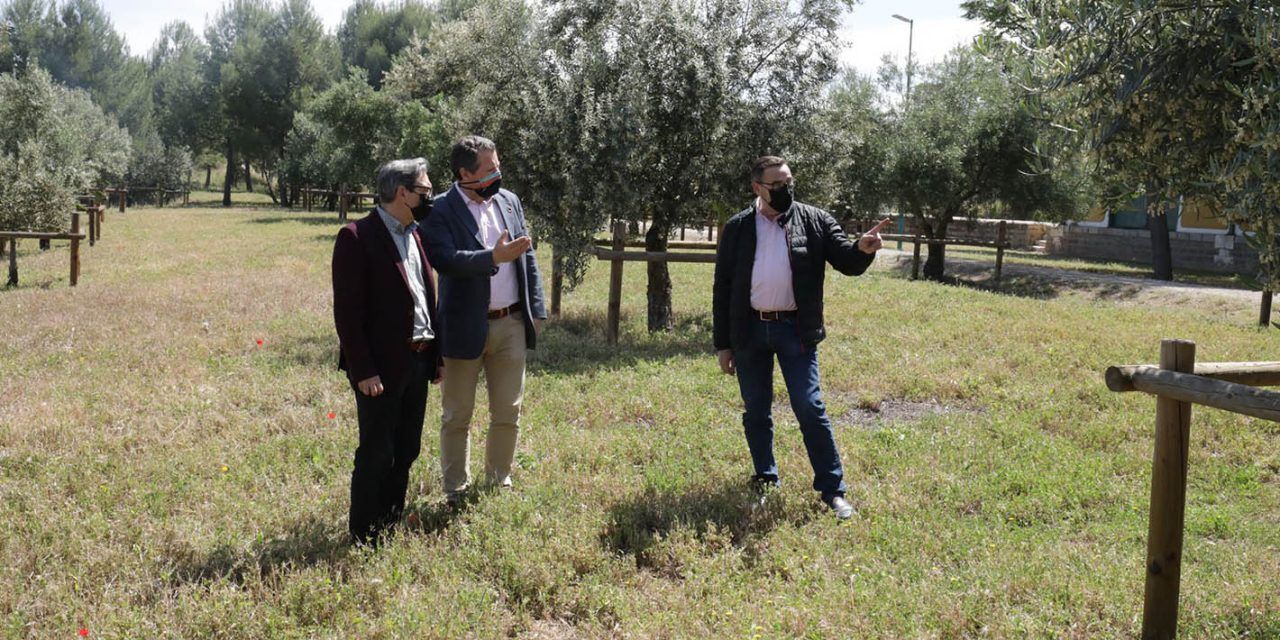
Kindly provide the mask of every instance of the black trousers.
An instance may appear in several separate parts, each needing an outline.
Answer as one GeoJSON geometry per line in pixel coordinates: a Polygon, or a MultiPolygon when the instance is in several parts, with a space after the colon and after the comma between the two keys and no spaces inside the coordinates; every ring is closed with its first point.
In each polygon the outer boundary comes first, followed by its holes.
{"type": "Polygon", "coordinates": [[[425,353],[413,357],[407,380],[396,389],[385,389],[381,395],[374,397],[367,396],[354,387],[359,425],[359,443],[355,454],[351,483],[351,502],[349,516],[349,529],[354,540],[359,543],[375,542],[379,534],[398,521],[404,510],[410,469],[419,454],[428,392],[430,364],[425,353]]]}

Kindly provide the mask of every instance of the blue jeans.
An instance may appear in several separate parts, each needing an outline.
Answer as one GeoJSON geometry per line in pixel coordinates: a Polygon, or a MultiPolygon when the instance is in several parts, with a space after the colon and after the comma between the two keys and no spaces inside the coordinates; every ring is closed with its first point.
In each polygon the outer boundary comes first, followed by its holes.
{"type": "Polygon", "coordinates": [[[827,415],[820,388],[816,345],[806,345],[801,341],[794,317],[767,322],[753,316],[750,341],[742,348],[733,350],[736,373],[744,403],[743,424],[757,479],[777,481],[778,469],[773,453],[773,422],[771,412],[773,397],[773,363],[775,356],[781,369],[793,410],[796,415],[814,474],[813,488],[825,497],[845,494],[843,472],[831,424],[827,415]]]}

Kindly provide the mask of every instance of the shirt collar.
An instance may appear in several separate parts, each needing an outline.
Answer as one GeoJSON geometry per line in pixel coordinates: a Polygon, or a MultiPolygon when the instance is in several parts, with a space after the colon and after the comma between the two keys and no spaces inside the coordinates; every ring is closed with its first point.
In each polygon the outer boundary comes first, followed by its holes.
{"type": "Polygon", "coordinates": [[[379,205],[376,209],[380,217],[389,230],[394,233],[401,235],[407,235],[418,228],[417,222],[412,222],[408,225],[402,225],[398,220],[379,205]]]}
{"type": "Polygon", "coordinates": [[[781,227],[787,222],[790,211],[780,214],[775,218],[771,220],[761,212],[763,204],[762,200],[757,196],[753,204],[756,215],[757,222],[763,224],[767,224],[771,223],[781,227]]]}

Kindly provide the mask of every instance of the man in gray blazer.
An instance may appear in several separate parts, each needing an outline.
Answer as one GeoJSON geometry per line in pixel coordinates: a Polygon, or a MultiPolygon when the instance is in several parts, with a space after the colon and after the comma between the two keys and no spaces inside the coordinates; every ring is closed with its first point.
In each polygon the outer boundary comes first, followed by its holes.
{"type": "Polygon", "coordinates": [[[483,369],[487,385],[491,417],[485,452],[485,481],[509,489],[518,433],[526,362],[526,350],[534,348],[540,323],[546,316],[542,285],[519,197],[501,187],[501,166],[495,143],[481,136],[466,136],[455,144],[450,154],[455,186],[435,198],[432,212],[423,225],[429,260],[440,275],[439,334],[446,373],[442,386],[441,462],[444,490],[450,503],[456,506],[471,484],[469,433],[479,375],[483,369]]]}

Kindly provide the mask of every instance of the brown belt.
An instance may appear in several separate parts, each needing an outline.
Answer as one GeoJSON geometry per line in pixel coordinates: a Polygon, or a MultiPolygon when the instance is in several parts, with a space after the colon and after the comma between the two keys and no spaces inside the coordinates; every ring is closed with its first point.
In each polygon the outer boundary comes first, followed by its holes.
{"type": "Polygon", "coordinates": [[[412,340],[408,342],[408,346],[411,352],[420,353],[428,350],[433,341],[432,339],[428,339],[424,340],[412,340]]]}
{"type": "Polygon", "coordinates": [[[797,316],[797,310],[767,311],[760,311],[752,308],[752,312],[762,321],[777,321],[786,318],[792,318],[797,316]]]}
{"type": "Polygon", "coordinates": [[[502,309],[492,310],[488,311],[487,317],[491,320],[500,319],[512,314],[521,311],[521,306],[519,302],[502,309]]]}

